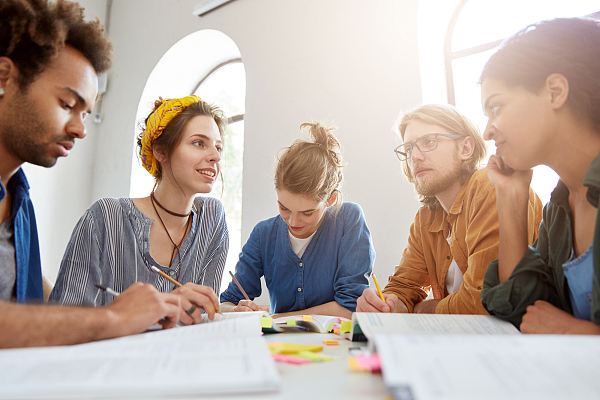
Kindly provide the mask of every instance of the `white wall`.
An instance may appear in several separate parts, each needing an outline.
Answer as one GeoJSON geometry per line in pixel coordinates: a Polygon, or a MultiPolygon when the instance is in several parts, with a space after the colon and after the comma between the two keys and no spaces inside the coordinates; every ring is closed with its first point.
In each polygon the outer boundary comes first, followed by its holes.
{"type": "MultiPolygon", "coordinates": [[[[136,110],[147,78],[162,55],[180,39],[200,29],[217,29],[231,37],[240,49],[247,74],[247,95],[246,99],[242,244],[256,223],[277,213],[276,200],[272,181],[275,152],[300,136],[298,128],[303,121],[324,120],[339,126],[339,136],[347,163],[343,191],[346,200],[361,203],[378,253],[375,270],[382,278],[392,273],[406,244],[409,229],[418,205],[412,186],[404,181],[398,161],[391,150],[398,144],[390,129],[399,111],[421,104],[421,93],[417,45],[417,0],[245,0],[237,0],[203,17],[194,17],[190,12],[198,0],[113,0],[110,18],[110,34],[115,46],[114,66],[109,75],[108,89],[102,105],[103,122],[90,131],[90,137],[77,145],[72,154],[51,171],[42,171],[46,185],[32,178],[33,194],[39,219],[42,246],[44,270],[51,278],[55,277],[62,252],[75,222],[91,202],[103,196],[128,196],[136,110]]],[[[88,0],[81,3],[96,4],[94,0],[88,0]]]]}

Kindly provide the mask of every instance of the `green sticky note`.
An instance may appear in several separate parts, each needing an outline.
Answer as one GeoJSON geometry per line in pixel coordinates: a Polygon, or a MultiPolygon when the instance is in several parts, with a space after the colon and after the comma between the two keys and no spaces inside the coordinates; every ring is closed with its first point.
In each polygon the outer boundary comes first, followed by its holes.
{"type": "Polygon", "coordinates": [[[261,317],[261,328],[272,328],[272,318],[270,317],[261,317]]]}
{"type": "Polygon", "coordinates": [[[340,332],[342,333],[346,332],[350,332],[352,328],[352,322],[350,321],[342,321],[341,323],[340,332]]]}
{"type": "Polygon", "coordinates": [[[329,325],[328,323],[327,330],[328,332],[332,332],[333,331],[334,323],[330,323],[329,325]]]}
{"type": "Polygon", "coordinates": [[[319,353],[315,353],[308,351],[302,351],[294,355],[296,357],[309,360],[314,362],[329,361],[333,359],[333,357],[324,355],[319,353]]]}
{"type": "Polygon", "coordinates": [[[291,320],[287,320],[286,323],[288,325],[295,326],[296,324],[296,320],[294,319],[289,319],[291,320]]]}

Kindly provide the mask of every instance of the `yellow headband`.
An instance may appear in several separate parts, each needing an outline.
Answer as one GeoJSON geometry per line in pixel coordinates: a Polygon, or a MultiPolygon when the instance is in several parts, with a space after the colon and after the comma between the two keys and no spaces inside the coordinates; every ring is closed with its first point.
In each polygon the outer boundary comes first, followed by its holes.
{"type": "Polygon", "coordinates": [[[156,176],[157,170],[157,161],[153,154],[152,147],[153,141],[161,135],[164,129],[170,122],[173,118],[191,104],[202,101],[199,96],[188,96],[178,99],[162,100],[162,104],[148,117],[146,126],[142,137],[140,154],[142,163],[144,167],[152,176],[156,176]]]}

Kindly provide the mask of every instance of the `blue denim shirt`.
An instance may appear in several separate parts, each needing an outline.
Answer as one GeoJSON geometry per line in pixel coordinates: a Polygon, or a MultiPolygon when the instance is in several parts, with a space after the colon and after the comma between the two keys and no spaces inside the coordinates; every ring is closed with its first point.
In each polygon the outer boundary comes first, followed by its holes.
{"type": "MultiPolygon", "coordinates": [[[[351,311],[355,311],[357,299],[368,286],[368,278],[371,274],[375,258],[375,252],[361,207],[353,203],[343,203],[336,217],[332,209],[327,209],[323,222],[315,233],[301,259],[294,253],[290,244],[287,225],[279,215],[256,225],[242,251],[236,267],[236,277],[250,298],[253,299],[262,293],[260,279],[264,274],[271,304],[271,312],[278,313],[301,310],[334,301],[351,311]]],[[[233,281],[221,295],[221,302],[230,302],[236,304],[244,297],[233,281]]]]}
{"type": "Polygon", "coordinates": [[[579,319],[590,320],[591,316],[592,289],[593,275],[593,248],[591,245],[585,252],[578,257],[575,257],[574,248],[570,260],[563,264],[564,275],[567,280],[569,289],[569,297],[571,301],[574,316],[579,319]]]}
{"type": "MultiPolygon", "coordinates": [[[[41,263],[36,221],[33,206],[29,194],[29,185],[22,169],[19,169],[10,179],[7,186],[12,196],[12,213],[14,224],[14,233],[16,265],[16,296],[17,302],[22,303],[32,301],[43,301],[43,292],[41,263]]],[[[6,197],[6,189],[0,181],[0,202],[6,197]]]]}

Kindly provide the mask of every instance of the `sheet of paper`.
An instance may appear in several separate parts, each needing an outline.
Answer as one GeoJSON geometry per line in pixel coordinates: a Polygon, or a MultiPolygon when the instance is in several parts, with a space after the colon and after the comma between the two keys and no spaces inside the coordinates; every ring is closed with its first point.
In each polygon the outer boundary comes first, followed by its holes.
{"type": "Polygon", "coordinates": [[[358,323],[363,333],[369,338],[378,333],[428,334],[521,334],[512,324],[492,316],[482,315],[459,315],[437,314],[411,314],[389,313],[353,313],[353,321],[358,323]]]}
{"type": "Polygon", "coordinates": [[[30,349],[0,350],[0,385],[2,398],[23,399],[106,397],[170,397],[181,394],[207,394],[270,391],[279,390],[280,378],[264,340],[260,335],[259,315],[254,318],[243,318],[179,328],[81,345],[30,349]]]}
{"type": "Polygon", "coordinates": [[[255,311],[251,312],[234,312],[216,313],[214,317],[213,321],[209,320],[208,315],[206,314],[202,314],[200,323],[214,322],[219,321],[242,318],[258,315],[262,317],[270,317],[269,313],[262,311],[255,311]]]}
{"type": "Polygon", "coordinates": [[[396,399],[433,400],[503,399],[520,400],[585,399],[598,398],[600,391],[600,380],[597,375],[600,370],[600,338],[592,336],[550,335],[417,335],[377,334],[374,339],[381,359],[384,380],[396,399]]]}

